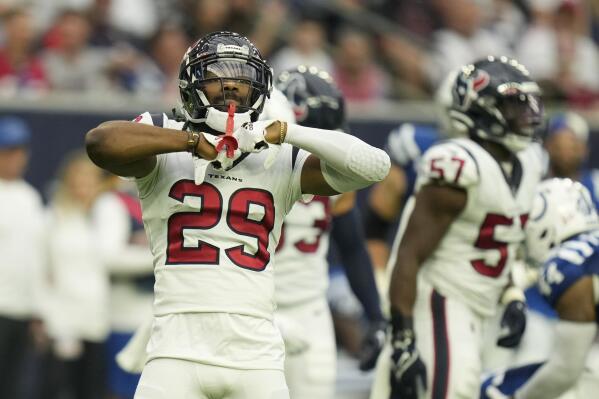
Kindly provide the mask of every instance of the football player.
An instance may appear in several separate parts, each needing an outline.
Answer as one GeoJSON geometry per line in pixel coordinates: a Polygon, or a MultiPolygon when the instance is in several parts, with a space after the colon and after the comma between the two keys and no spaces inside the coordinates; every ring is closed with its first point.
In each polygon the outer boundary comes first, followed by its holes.
{"type": "Polygon", "coordinates": [[[429,125],[420,123],[404,123],[394,129],[389,133],[385,149],[390,157],[392,164],[389,175],[381,182],[374,185],[370,190],[364,214],[364,223],[368,249],[373,260],[379,291],[384,292],[389,285],[385,269],[389,256],[389,241],[393,228],[399,217],[407,199],[413,194],[419,160],[424,152],[443,137],[450,129],[447,116],[447,109],[451,106],[452,100],[451,90],[458,71],[449,72],[436,92],[435,99],[438,116],[438,126],[429,125]]]}
{"type": "Polygon", "coordinates": [[[283,219],[296,201],[306,194],[331,195],[358,189],[384,179],[391,163],[385,152],[344,133],[310,128],[278,121],[256,122],[272,87],[272,70],[249,39],[232,32],[216,32],[199,39],[185,54],[180,69],[180,89],[185,122],[176,122],[163,115],[155,117],[148,113],[141,114],[134,122],[116,121],[106,122],[88,132],[86,142],[89,155],[100,166],[118,175],[135,177],[142,205],[143,219],[154,257],[155,283],[154,317],[146,364],[135,395],[136,399],[150,399],[170,397],[206,398],[289,398],[283,370],[284,348],[281,336],[273,321],[274,303],[274,251],[278,243],[283,219]]]}
{"type": "MultiPolygon", "coordinates": [[[[336,363],[335,335],[326,296],[328,281],[328,266],[327,257],[330,237],[336,244],[350,284],[361,303],[371,325],[368,346],[362,362],[362,368],[372,368],[384,341],[385,322],[381,311],[372,269],[364,241],[364,236],[355,204],[355,192],[332,197],[316,196],[310,200],[297,202],[286,217],[276,255],[275,286],[275,297],[278,307],[275,314],[286,344],[285,374],[291,395],[294,399],[331,399],[334,395],[336,363]],[[286,335],[296,335],[296,339],[286,339],[286,335]]],[[[329,74],[316,68],[301,65],[294,69],[282,72],[277,79],[276,86],[286,95],[294,110],[297,121],[300,125],[330,130],[346,130],[344,99],[329,74]]]]}
{"type": "Polygon", "coordinates": [[[524,316],[521,296],[505,290],[508,285],[509,273],[517,248],[524,239],[523,229],[532,203],[534,188],[541,178],[542,166],[537,152],[528,146],[536,137],[543,113],[539,88],[522,65],[512,59],[490,56],[462,68],[453,86],[453,103],[450,115],[455,128],[469,137],[451,139],[433,146],[423,155],[417,178],[415,194],[407,204],[393,248],[389,266],[393,267],[389,291],[392,332],[390,345],[380,357],[372,397],[377,399],[446,398],[473,398],[478,396],[484,321],[495,314],[500,299],[508,303],[502,323],[506,327],[499,344],[514,345],[522,333],[524,316]]]}
{"type": "MultiPolygon", "coordinates": [[[[554,178],[543,182],[538,187],[529,221],[526,227],[526,248],[532,264],[542,266],[538,285],[541,293],[550,306],[557,311],[558,319],[554,327],[554,338],[551,352],[547,361],[514,368],[491,376],[482,384],[481,399],[515,398],[520,399],[555,399],[578,383],[577,390],[572,391],[577,398],[588,398],[596,395],[596,391],[586,390],[581,378],[591,347],[596,336],[599,319],[599,218],[589,192],[584,186],[569,179],[554,178]]],[[[595,388],[598,379],[595,375],[595,388]]]]}

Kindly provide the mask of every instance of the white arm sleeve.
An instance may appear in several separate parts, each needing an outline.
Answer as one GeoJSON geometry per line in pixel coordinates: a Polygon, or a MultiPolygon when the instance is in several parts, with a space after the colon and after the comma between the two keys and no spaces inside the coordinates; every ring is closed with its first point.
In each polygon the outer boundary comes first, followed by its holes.
{"type": "Polygon", "coordinates": [[[560,320],[555,327],[555,336],[554,349],[548,360],[515,395],[515,399],[545,399],[556,398],[573,386],[582,373],[587,355],[596,335],[597,327],[595,322],[580,323],[560,320]]]}
{"type": "Polygon", "coordinates": [[[324,178],[331,187],[339,192],[353,191],[368,186],[375,182],[383,180],[389,172],[390,166],[390,157],[382,150],[374,147],[351,135],[337,131],[333,131],[306,127],[289,123],[285,142],[305,150],[317,156],[321,161],[321,168],[324,178]]]}

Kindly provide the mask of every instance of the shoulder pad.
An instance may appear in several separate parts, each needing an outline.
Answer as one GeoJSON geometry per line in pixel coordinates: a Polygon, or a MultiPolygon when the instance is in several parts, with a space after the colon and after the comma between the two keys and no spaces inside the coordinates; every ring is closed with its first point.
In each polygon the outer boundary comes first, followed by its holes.
{"type": "Polygon", "coordinates": [[[449,141],[431,147],[424,155],[419,165],[418,176],[422,185],[432,181],[440,182],[454,186],[466,188],[477,184],[479,180],[479,171],[477,162],[470,152],[465,147],[453,142],[449,141]]]}
{"type": "Polygon", "coordinates": [[[144,112],[136,117],[133,122],[156,126],[161,127],[166,127],[168,119],[165,113],[156,113],[144,112]]]}

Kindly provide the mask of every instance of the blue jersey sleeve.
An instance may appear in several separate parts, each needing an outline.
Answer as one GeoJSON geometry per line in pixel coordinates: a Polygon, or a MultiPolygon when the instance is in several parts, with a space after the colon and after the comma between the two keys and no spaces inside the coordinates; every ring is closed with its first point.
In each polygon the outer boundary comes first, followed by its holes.
{"type": "Polygon", "coordinates": [[[407,123],[404,123],[390,132],[385,146],[385,150],[389,155],[393,162],[403,168],[408,167],[419,159],[426,150],[439,140],[439,132],[432,126],[407,123]]]}
{"type": "Polygon", "coordinates": [[[599,212],[599,169],[589,169],[583,171],[581,175],[580,181],[589,191],[591,195],[594,205],[599,212]]]}
{"type": "Polygon", "coordinates": [[[393,163],[402,168],[406,176],[408,185],[406,192],[406,197],[412,194],[413,188],[416,180],[417,166],[423,154],[434,144],[439,140],[439,132],[432,126],[408,123],[404,123],[390,132],[385,146],[385,150],[393,163]]]}
{"type": "Polygon", "coordinates": [[[579,265],[571,263],[566,260],[553,258],[552,260],[548,261],[543,269],[539,282],[539,290],[552,307],[554,307],[556,303],[568,288],[584,275],[584,269],[579,265]]]}

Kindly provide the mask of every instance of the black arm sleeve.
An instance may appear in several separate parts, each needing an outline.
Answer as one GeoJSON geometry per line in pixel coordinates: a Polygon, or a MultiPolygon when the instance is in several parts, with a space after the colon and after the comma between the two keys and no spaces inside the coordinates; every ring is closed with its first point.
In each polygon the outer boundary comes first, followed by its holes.
{"type": "Polygon", "coordinates": [[[334,217],[331,235],[337,246],[341,260],[346,272],[347,277],[353,292],[361,303],[368,318],[371,322],[381,321],[383,318],[373,272],[373,268],[365,246],[365,242],[363,228],[360,222],[359,212],[356,208],[352,208],[352,210],[344,214],[334,217]]]}
{"type": "Polygon", "coordinates": [[[365,231],[365,235],[367,239],[376,239],[386,241],[389,235],[393,223],[386,220],[379,215],[370,205],[371,204],[366,204],[365,214],[363,220],[365,231]]]}

